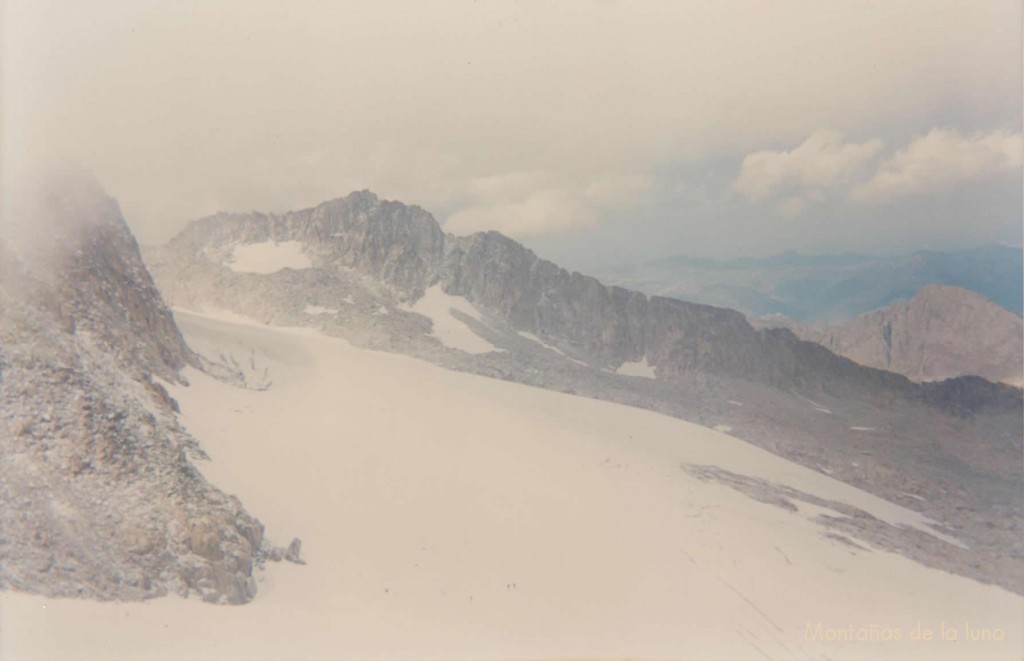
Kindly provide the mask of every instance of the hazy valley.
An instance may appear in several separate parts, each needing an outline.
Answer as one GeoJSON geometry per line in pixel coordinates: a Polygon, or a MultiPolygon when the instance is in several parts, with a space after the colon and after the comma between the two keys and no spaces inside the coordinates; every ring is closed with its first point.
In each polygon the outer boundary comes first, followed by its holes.
{"type": "Polygon", "coordinates": [[[1022,307],[1024,274],[1021,247],[992,245],[954,251],[920,251],[904,255],[876,256],[851,253],[812,255],[789,252],[766,258],[723,260],[675,257],[605,269],[598,275],[606,282],[640,290],[648,294],[667,296],[739,310],[752,318],[780,315],[802,322],[842,323],[855,317],[912,298],[922,287],[932,284],[953,286],[976,292],[1020,316],[1022,307]]]}

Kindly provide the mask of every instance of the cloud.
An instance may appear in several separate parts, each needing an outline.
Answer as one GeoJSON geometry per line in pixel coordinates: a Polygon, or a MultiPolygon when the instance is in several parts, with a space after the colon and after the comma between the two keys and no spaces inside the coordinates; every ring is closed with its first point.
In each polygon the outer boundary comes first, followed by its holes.
{"type": "Polygon", "coordinates": [[[946,189],[961,184],[993,177],[1020,170],[1022,163],[1022,135],[1003,130],[965,136],[954,130],[937,128],[918,138],[883,162],[871,179],[853,189],[851,196],[855,201],[875,203],[946,189]]]}
{"type": "Polygon", "coordinates": [[[807,205],[807,201],[803,198],[798,196],[793,196],[785,200],[778,205],[776,209],[779,214],[789,218],[795,217],[799,215],[807,205]]]}
{"type": "Polygon", "coordinates": [[[460,209],[448,217],[444,225],[446,231],[458,234],[467,234],[487,230],[495,230],[516,238],[550,235],[594,226],[602,214],[631,205],[652,190],[653,182],[650,177],[638,174],[615,174],[600,176],[590,181],[577,184],[566,183],[559,187],[550,186],[553,176],[542,172],[515,172],[507,174],[474,179],[465,187],[471,191],[472,200],[461,205],[460,209]]]}
{"type": "Polygon", "coordinates": [[[881,139],[871,139],[860,143],[847,141],[841,133],[818,129],[796,148],[788,151],[757,151],[746,156],[731,188],[751,202],[773,202],[774,212],[791,219],[830,196],[856,203],[881,203],[952,188],[962,184],[996,177],[1019,170],[1022,164],[1022,135],[1004,130],[964,135],[955,130],[935,128],[893,153],[872,168],[882,149],[881,139]]]}
{"type": "Polygon", "coordinates": [[[556,190],[543,190],[531,194],[519,201],[493,204],[481,204],[458,211],[449,217],[444,226],[446,231],[462,235],[487,230],[495,230],[514,237],[533,236],[560,232],[593,226],[596,220],[593,210],[582,204],[570,194],[556,190]]]}
{"type": "MultiPolygon", "coordinates": [[[[965,135],[1020,119],[1021,108],[1020,2],[1000,0],[984,11],[962,0],[913,0],[891,3],[735,0],[730,2],[633,3],[566,0],[559,2],[334,3],[318,0],[177,3],[39,0],[4,3],[0,87],[0,184],[35,158],[57,156],[86,164],[118,200],[142,243],[165,242],[191,220],[218,210],[283,212],[369,187],[382,197],[419,205],[464,230],[499,227],[555,254],[692,252],[698,234],[709,251],[760,250],[765,239],[808,246],[809,215],[823,228],[842,214],[864,212],[848,199],[850,188],[871,179],[873,168],[838,185],[866,139],[922,133],[935,126],[956,126],[965,135]],[[766,198],[756,205],[730,187],[737,174],[735,155],[752,155],[739,190],[766,198]],[[777,208],[800,218],[768,227],[763,214],[777,208]],[[682,173],[691,175],[685,192],[670,184],[682,173]],[[818,131],[803,147],[799,143],[823,126],[853,137],[818,131]],[[717,168],[722,179],[701,176],[717,168]],[[814,191],[829,203],[814,203],[814,191]]],[[[932,208],[898,216],[891,232],[918,222],[915,241],[936,226],[932,208]]],[[[989,219],[992,227],[1020,197],[1006,187],[989,219]]],[[[819,235],[822,249],[837,242],[835,230],[819,235]]]]}
{"type": "Polygon", "coordinates": [[[860,143],[846,141],[842,133],[826,130],[816,130],[801,145],[789,151],[757,151],[746,156],[737,179],[733,184],[733,189],[751,201],[760,202],[788,193],[793,193],[779,208],[788,215],[795,215],[813,198],[820,198],[823,192],[834,190],[845,185],[864,168],[882,149],[882,141],[873,139],[860,143]]]}

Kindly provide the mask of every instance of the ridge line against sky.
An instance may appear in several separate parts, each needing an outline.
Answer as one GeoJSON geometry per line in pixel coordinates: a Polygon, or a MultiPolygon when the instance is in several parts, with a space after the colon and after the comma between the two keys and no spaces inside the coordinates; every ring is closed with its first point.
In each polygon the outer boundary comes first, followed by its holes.
{"type": "Polygon", "coordinates": [[[850,251],[877,253],[1021,242],[1022,94],[1021,4],[1015,1],[761,2],[386,2],[342,5],[317,0],[183,3],[46,0],[8,0],[3,6],[2,173],[5,188],[47,161],[71,159],[91,169],[115,198],[143,243],[163,242],[190,221],[220,210],[278,212],[305,207],[361,189],[427,209],[452,233],[494,228],[522,241],[543,256],[576,269],[677,254],[714,257],[850,251]]]}

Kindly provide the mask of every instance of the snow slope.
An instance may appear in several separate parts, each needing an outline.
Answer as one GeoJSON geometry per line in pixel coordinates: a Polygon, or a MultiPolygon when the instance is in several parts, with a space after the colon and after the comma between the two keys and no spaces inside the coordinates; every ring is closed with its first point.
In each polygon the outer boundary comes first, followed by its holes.
{"type": "Polygon", "coordinates": [[[463,322],[451,314],[453,310],[461,313],[477,321],[483,320],[480,312],[464,298],[445,293],[439,285],[434,285],[426,290],[423,296],[412,305],[403,309],[428,317],[432,323],[432,335],[446,346],[472,354],[488,353],[494,351],[503,351],[475,333],[463,322]]]}
{"type": "Polygon", "coordinates": [[[51,600],[7,592],[0,599],[0,659],[173,659],[614,659],[1020,659],[1024,598],[888,554],[830,539],[813,517],[837,513],[803,501],[795,512],[751,499],[731,487],[693,477],[682,464],[707,465],[772,481],[857,507],[890,522],[930,529],[923,517],[715,431],[646,411],[454,372],[406,357],[362,350],[308,330],[271,328],[179,312],[177,318],[188,339],[207,348],[221,340],[248,347],[264,361],[274,385],[264,392],[234,388],[192,371],[190,387],[174,387],[186,424],[213,458],[201,468],[216,484],[240,497],[278,545],[300,536],[307,565],[275,564],[260,574],[257,599],[244,607],[220,607],[176,598],[130,604],[51,600]],[[833,640],[861,635],[900,634],[901,641],[833,640]],[[986,642],[965,641],[965,627],[1003,639],[986,642]],[[934,631],[931,641],[910,640],[916,627],[934,631]],[[938,640],[943,627],[958,630],[958,642],[938,640]]]}
{"type": "Polygon", "coordinates": [[[312,263],[308,256],[303,252],[302,243],[298,241],[276,242],[269,241],[260,243],[239,245],[234,248],[227,265],[230,270],[240,273],[270,274],[286,268],[300,270],[312,267],[312,263]]]}

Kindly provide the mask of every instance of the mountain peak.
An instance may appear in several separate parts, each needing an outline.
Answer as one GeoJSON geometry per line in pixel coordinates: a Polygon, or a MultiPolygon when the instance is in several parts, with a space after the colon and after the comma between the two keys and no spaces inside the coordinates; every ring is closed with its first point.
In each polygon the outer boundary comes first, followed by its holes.
{"type": "Polygon", "coordinates": [[[992,300],[983,294],[954,285],[936,284],[929,284],[920,288],[908,303],[912,305],[933,302],[943,304],[967,304],[977,306],[997,306],[992,300]]]}
{"type": "Polygon", "coordinates": [[[901,373],[916,381],[934,381],[965,375],[977,375],[992,381],[1021,386],[1024,363],[1021,340],[1024,330],[1021,318],[981,294],[952,285],[932,284],[921,287],[910,300],[899,302],[841,324],[829,325],[802,325],[777,319],[763,319],[764,324],[788,325],[800,338],[816,342],[860,364],[901,373]]]}
{"type": "Polygon", "coordinates": [[[86,596],[104,599],[137,599],[175,592],[185,595],[194,590],[210,601],[245,602],[256,593],[251,570],[262,539],[262,526],[225,495],[211,486],[189,462],[189,452],[199,448],[174,417],[177,405],[161,383],[185,382],[181,369],[198,365],[142,262],[137,245],[116,204],[93,179],[72,171],[44,180],[16,208],[17,227],[4,223],[5,237],[14,236],[21,253],[9,256],[3,239],[0,284],[0,493],[19,506],[1,508],[0,585],[56,596],[86,596]],[[35,497],[42,484],[53,491],[44,498],[35,497]],[[57,502],[65,513],[54,517],[57,502]]]}

